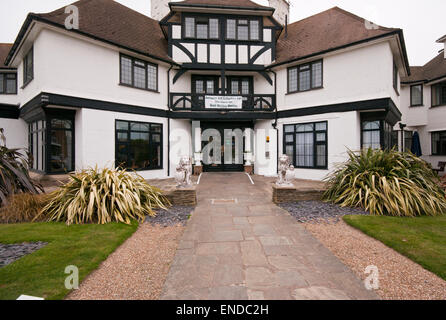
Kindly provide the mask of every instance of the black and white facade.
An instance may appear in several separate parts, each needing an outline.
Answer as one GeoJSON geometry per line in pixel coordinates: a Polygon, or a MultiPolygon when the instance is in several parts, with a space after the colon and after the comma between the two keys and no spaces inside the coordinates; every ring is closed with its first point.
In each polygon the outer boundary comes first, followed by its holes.
{"type": "MultiPolygon", "coordinates": [[[[357,150],[366,147],[391,147],[398,142],[393,127],[401,120],[400,103],[400,78],[410,74],[401,30],[369,34],[367,23],[361,22],[359,31],[352,30],[352,39],[341,45],[331,45],[321,36],[320,46],[311,51],[309,47],[319,45],[317,39],[308,44],[299,37],[311,20],[287,24],[289,5],[285,0],[270,1],[270,7],[264,7],[249,1],[227,5],[227,1],[189,1],[175,2],[152,0],[152,16],[160,21],[155,24],[161,37],[152,44],[165,54],[152,54],[152,47],[149,43],[146,51],[130,46],[125,38],[120,42],[102,36],[102,29],[95,33],[82,25],[82,14],[95,9],[95,2],[114,13],[127,9],[109,0],[79,1],[80,30],[67,30],[52,18],[56,16],[63,21],[63,12],[47,16],[28,16],[15,42],[8,51],[0,75],[0,125],[4,129],[9,147],[27,148],[33,156],[33,170],[45,174],[60,174],[92,166],[121,166],[136,170],[146,178],[163,178],[172,176],[181,156],[188,155],[206,171],[243,171],[246,165],[252,165],[256,174],[272,176],[277,174],[278,155],[285,154],[291,157],[298,178],[321,180],[338,163],[346,160],[346,149],[357,150]],[[208,154],[209,144],[221,146],[222,155],[208,154]],[[12,83],[15,74],[15,93],[12,83]]],[[[358,19],[338,8],[333,8],[318,17],[338,15],[359,25],[358,19]]]]}

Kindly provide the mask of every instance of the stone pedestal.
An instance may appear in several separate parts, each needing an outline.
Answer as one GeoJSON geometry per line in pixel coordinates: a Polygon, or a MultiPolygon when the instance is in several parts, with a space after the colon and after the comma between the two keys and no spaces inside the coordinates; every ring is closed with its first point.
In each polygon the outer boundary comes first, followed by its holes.
{"type": "Polygon", "coordinates": [[[245,165],[244,168],[245,173],[248,173],[249,175],[253,175],[253,165],[245,165]]]}
{"type": "Polygon", "coordinates": [[[193,174],[196,175],[200,175],[203,171],[203,166],[199,165],[200,166],[196,165],[194,167],[193,174]]]}

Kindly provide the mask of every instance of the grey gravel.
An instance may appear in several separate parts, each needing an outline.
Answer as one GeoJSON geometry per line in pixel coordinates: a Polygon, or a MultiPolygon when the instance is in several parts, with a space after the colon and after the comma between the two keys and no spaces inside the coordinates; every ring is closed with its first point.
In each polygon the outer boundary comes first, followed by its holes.
{"type": "Polygon", "coordinates": [[[191,215],[195,208],[196,207],[182,206],[173,206],[166,210],[156,210],[157,214],[155,217],[147,217],[145,221],[154,225],[160,225],[165,227],[180,224],[184,226],[189,219],[191,215]]]}
{"type": "Polygon", "coordinates": [[[21,258],[38,250],[42,248],[48,244],[44,242],[36,242],[34,243],[10,244],[0,244],[0,268],[10,264],[21,258]]]}
{"type": "Polygon", "coordinates": [[[321,222],[330,223],[335,223],[339,221],[342,216],[349,215],[368,215],[369,213],[359,208],[343,208],[338,205],[333,204],[320,201],[300,201],[295,203],[287,203],[279,204],[280,207],[288,211],[292,216],[296,218],[298,222],[305,223],[311,222],[312,223],[317,223],[321,222]]]}

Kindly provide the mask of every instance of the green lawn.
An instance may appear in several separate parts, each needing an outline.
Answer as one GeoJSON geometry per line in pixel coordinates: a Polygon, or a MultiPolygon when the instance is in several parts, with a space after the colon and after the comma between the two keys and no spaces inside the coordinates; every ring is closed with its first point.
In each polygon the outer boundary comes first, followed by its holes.
{"type": "Polygon", "coordinates": [[[350,225],[362,231],[368,235],[378,240],[419,264],[445,280],[446,280],[446,216],[407,218],[383,216],[345,216],[344,221],[350,225]]]}
{"type": "Polygon", "coordinates": [[[63,299],[69,291],[64,284],[66,276],[65,271],[66,266],[74,265],[79,268],[80,282],[114,251],[122,243],[136,231],[138,226],[136,222],[131,225],[113,223],[105,225],[77,225],[67,226],[62,223],[42,223],[7,225],[0,225],[0,243],[9,244],[40,241],[48,242],[48,245],[30,255],[25,256],[11,264],[0,269],[0,299],[16,299],[20,294],[24,294],[52,299],[63,299]]]}

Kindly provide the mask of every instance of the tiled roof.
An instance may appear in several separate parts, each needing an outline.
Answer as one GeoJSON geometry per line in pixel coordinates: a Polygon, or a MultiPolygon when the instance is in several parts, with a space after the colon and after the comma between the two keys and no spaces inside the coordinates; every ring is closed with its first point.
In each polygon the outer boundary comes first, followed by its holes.
{"type": "Polygon", "coordinates": [[[248,0],[185,0],[178,2],[171,2],[170,5],[189,5],[196,6],[200,5],[204,6],[223,7],[232,7],[259,9],[266,9],[270,10],[273,8],[269,7],[263,6],[252,1],[248,0]]]}
{"type": "Polygon", "coordinates": [[[411,67],[411,76],[409,77],[402,78],[402,82],[410,83],[411,82],[427,81],[431,81],[445,77],[446,77],[446,61],[443,50],[437,56],[423,66],[411,67]]]}
{"type": "Polygon", "coordinates": [[[337,7],[328,10],[288,25],[287,32],[283,31],[277,45],[277,56],[276,63],[281,63],[305,57],[317,53],[326,51],[387,34],[401,30],[394,28],[387,28],[371,24],[364,19],[337,7]]]}
{"type": "Polygon", "coordinates": [[[0,43],[0,68],[7,68],[7,67],[4,63],[9,52],[12,46],[12,44],[2,43],[0,43]]]}
{"type": "MultiPolygon", "coordinates": [[[[112,0],[81,0],[72,4],[78,7],[79,11],[79,30],[80,32],[94,37],[103,40],[159,58],[170,61],[171,60],[168,56],[167,42],[159,25],[159,22],[122,5],[112,0]]],[[[37,14],[35,16],[59,25],[64,26],[66,16],[64,7],[49,13],[37,14]]]]}

